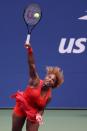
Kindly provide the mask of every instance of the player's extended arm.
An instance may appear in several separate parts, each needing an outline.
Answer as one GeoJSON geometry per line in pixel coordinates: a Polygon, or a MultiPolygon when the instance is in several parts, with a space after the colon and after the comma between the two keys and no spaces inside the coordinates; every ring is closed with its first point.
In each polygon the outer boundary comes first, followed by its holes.
{"type": "Polygon", "coordinates": [[[26,50],[27,49],[28,60],[29,70],[30,78],[33,80],[39,79],[38,75],[36,71],[36,68],[34,59],[33,50],[31,46],[30,42],[26,42],[25,45],[26,50]]]}

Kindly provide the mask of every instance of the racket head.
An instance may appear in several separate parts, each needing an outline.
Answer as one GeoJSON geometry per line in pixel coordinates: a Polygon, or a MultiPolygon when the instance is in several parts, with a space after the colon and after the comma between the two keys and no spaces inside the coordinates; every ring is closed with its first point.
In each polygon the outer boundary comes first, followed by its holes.
{"type": "Polygon", "coordinates": [[[32,32],[30,31],[34,28],[33,27],[37,25],[41,19],[42,14],[41,9],[39,5],[35,3],[33,3],[29,5],[24,9],[23,17],[26,24],[28,28],[29,32],[32,32]],[[29,28],[30,28],[30,29],[29,30],[29,28]]]}

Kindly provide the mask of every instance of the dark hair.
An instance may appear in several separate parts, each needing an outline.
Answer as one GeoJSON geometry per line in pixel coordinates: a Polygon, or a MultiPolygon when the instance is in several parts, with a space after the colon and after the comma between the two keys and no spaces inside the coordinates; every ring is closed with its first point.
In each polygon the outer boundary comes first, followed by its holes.
{"type": "Polygon", "coordinates": [[[57,80],[56,79],[55,86],[55,87],[59,87],[64,81],[63,69],[62,71],[61,68],[57,67],[49,66],[47,68],[46,66],[47,74],[54,74],[55,75],[57,80]]]}

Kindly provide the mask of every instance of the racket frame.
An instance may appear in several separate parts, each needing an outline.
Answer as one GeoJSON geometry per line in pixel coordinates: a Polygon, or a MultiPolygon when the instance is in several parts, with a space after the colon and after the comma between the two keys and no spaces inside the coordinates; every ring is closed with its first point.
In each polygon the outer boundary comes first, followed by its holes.
{"type": "MultiPolygon", "coordinates": [[[[27,33],[31,35],[32,30],[34,29],[36,25],[40,22],[42,17],[42,12],[40,7],[40,9],[41,13],[40,11],[40,17],[39,21],[35,24],[33,25],[29,25],[26,21],[24,17],[26,10],[27,9],[29,5],[25,7],[23,14],[23,18],[27,28],[28,33],[27,31],[27,33]]],[[[33,3],[31,4],[35,4],[37,3],[33,3]]],[[[37,5],[39,5],[38,3],[37,5]]]]}

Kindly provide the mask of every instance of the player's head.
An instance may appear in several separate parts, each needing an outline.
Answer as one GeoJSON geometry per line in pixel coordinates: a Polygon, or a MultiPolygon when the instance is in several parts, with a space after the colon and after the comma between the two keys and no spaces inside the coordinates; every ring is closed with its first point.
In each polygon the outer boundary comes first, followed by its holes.
{"type": "Polygon", "coordinates": [[[53,88],[58,87],[62,84],[64,80],[63,72],[59,67],[55,67],[49,66],[45,69],[47,69],[47,73],[45,79],[44,80],[44,84],[48,86],[51,86],[53,88]]]}

